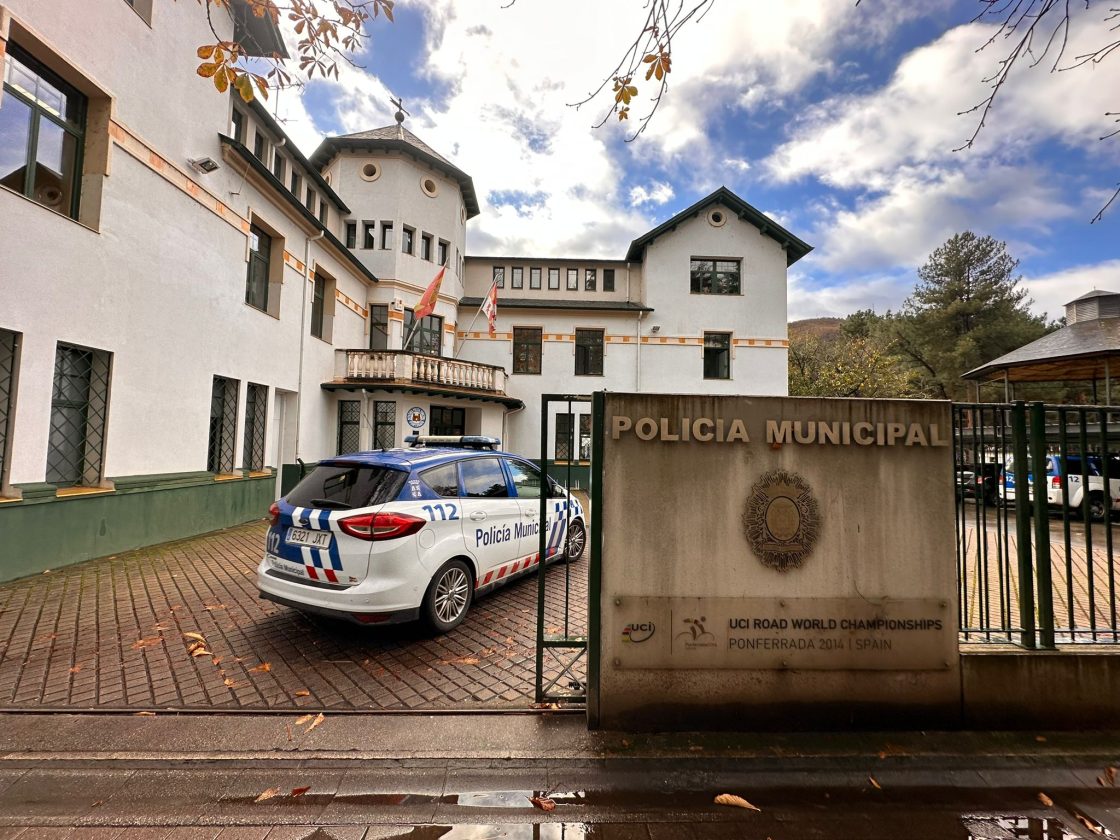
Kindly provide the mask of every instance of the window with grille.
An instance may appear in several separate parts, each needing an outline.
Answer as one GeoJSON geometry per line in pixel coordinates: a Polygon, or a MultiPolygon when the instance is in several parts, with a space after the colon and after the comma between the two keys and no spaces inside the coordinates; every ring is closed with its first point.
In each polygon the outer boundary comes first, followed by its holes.
{"type": "Polygon", "coordinates": [[[523,289],[523,274],[524,270],[523,267],[512,267],[511,272],[511,289],[523,289]]]}
{"type": "Polygon", "coordinates": [[[561,461],[571,460],[573,444],[573,415],[565,413],[556,415],[555,420],[555,446],[554,459],[561,461]]]}
{"type": "Polygon", "coordinates": [[[16,371],[16,359],[19,334],[6,330],[0,329],[0,489],[4,485],[6,474],[6,454],[8,450],[10,419],[13,412],[16,371]]]}
{"type": "Polygon", "coordinates": [[[376,401],[375,406],[373,437],[373,448],[385,449],[394,448],[396,441],[396,404],[392,402],[376,401]]]}
{"type": "Polygon", "coordinates": [[[209,436],[207,462],[207,470],[214,473],[231,473],[234,466],[239,381],[216,375],[213,380],[209,428],[209,436]]]}
{"type": "Polygon", "coordinates": [[[56,351],[47,460],[46,481],[57,486],[95,486],[101,483],[111,364],[111,353],[59,343],[56,351]]]}
{"type": "Polygon", "coordinates": [[[251,471],[263,470],[265,460],[265,443],[267,412],[268,386],[249,382],[247,387],[243,455],[244,466],[251,471]]]}
{"type": "Polygon", "coordinates": [[[603,368],[604,330],[578,329],[575,332],[575,375],[603,376],[603,368]]]}
{"type": "Polygon", "coordinates": [[[709,294],[736,295],[740,294],[740,260],[727,260],[692,258],[690,262],[690,289],[693,294],[709,294]]]}
{"type": "Polygon", "coordinates": [[[583,461],[589,461],[591,457],[591,422],[592,418],[590,414],[581,414],[579,421],[579,459],[583,461]]]}
{"type": "Polygon", "coordinates": [[[534,328],[514,327],[513,354],[513,374],[541,374],[542,338],[542,328],[534,328]]]}
{"type": "Polygon", "coordinates": [[[431,315],[423,318],[413,333],[414,319],[413,309],[405,309],[404,334],[409,344],[404,349],[432,356],[442,356],[442,349],[443,317],[431,315]]]}
{"type": "Polygon", "coordinates": [[[603,292],[611,292],[615,291],[615,269],[603,269],[603,292]]]}
{"type": "Polygon", "coordinates": [[[541,289],[541,268],[537,267],[530,267],[530,289],[537,290],[541,289]]]}
{"type": "Polygon", "coordinates": [[[341,400],[338,404],[338,436],[337,453],[341,455],[360,451],[360,400],[341,400]]]}
{"type": "Polygon", "coordinates": [[[709,333],[705,332],[703,337],[704,345],[704,365],[703,370],[705,379],[730,379],[730,359],[731,333],[709,333]]]}
{"type": "Polygon", "coordinates": [[[255,225],[250,226],[250,252],[247,274],[245,302],[254,307],[267,312],[270,272],[272,239],[263,229],[255,225]]]}
{"type": "Polygon", "coordinates": [[[370,341],[369,350],[388,350],[388,338],[389,332],[388,305],[370,305],[369,309],[370,315],[370,341]]]}
{"type": "Polygon", "coordinates": [[[0,183],[57,212],[78,219],[81,182],[81,160],[86,124],[87,99],[12,42],[3,58],[3,107],[0,111],[0,183]]]}
{"type": "Polygon", "coordinates": [[[560,286],[560,270],[557,268],[548,268],[548,290],[559,290],[560,286]]]}

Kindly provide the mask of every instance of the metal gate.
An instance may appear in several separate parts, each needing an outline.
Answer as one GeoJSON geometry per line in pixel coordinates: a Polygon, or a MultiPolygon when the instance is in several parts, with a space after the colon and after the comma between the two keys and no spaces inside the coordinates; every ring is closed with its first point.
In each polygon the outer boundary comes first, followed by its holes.
{"type": "Polygon", "coordinates": [[[1012,642],[1027,648],[1053,649],[1059,643],[1120,644],[1114,528],[1120,512],[1120,407],[1048,405],[1020,402],[1005,404],[953,404],[958,583],[962,642],[1012,642]]]}
{"type": "MultiPolygon", "coordinates": [[[[535,700],[538,704],[566,703],[571,704],[585,703],[587,697],[588,605],[580,587],[576,585],[575,571],[566,559],[571,546],[573,507],[545,490],[552,483],[545,478],[540,497],[538,548],[538,588],[536,634],[535,700]],[[551,534],[545,526],[550,514],[563,522],[563,538],[552,549],[561,551],[565,559],[556,564],[546,565],[551,534]]],[[[586,491],[583,462],[589,463],[591,458],[591,397],[586,395],[546,394],[541,397],[540,465],[545,477],[550,476],[571,493],[586,491]],[[556,457],[549,457],[550,445],[554,441],[556,457]],[[584,438],[583,417],[587,418],[587,434],[584,438]],[[549,409],[556,405],[562,410],[555,414],[549,409]],[[566,417],[563,429],[559,420],[566,417]]],[[[579,562],[584,564],[579,573],[585,575],[590,554],[588,536],[595,513],[589,504],[584,507],[584,556],[579,562]]]]}

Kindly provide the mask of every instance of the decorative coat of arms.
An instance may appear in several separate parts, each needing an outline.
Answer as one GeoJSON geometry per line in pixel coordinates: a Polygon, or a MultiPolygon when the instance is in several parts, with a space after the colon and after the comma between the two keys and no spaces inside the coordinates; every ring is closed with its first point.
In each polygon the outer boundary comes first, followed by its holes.
{"type": "Polygon", "coordinates": [[[819,509],[808,484],[801,476],[782,469],[775,469],[765,473],[752,488],[742,518],[745,535],[754,553],[764,565],[781,572],[799,568],[811,553],[819,533],[820,522],[819,509]]]}

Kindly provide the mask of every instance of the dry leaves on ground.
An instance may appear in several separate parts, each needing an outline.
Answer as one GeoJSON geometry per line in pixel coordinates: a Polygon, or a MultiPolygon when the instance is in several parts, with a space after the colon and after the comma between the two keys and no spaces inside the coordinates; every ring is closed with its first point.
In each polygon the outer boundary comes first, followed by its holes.
{"type": "Polygon", "coordinates": [[[528,797],[533,806],[543,811],[548,812],[554,811],[556,807],[555,801],[544,796],[539,796],[535,797],[528,797]]]}
{"type": "Polygon", "coordinates": [[[156,713],[151,711],[141,711],[134,713],[134,716],[156,716],[156,713]]]}
{"type": "Polygon", "coordinates": [[[310,696],[310,690],[299,690],[293,693],[295,697],[306,697],[310,696]]]}
{"type": "Polygon", "coordinates": [[[1038,800],[1046,807],[1051,807],[1054,805],[1053,801],[1049,796],[1042,792],[1039,792],[1037,796],[1038,800]]]}
{"type": "Polygon", "coordinates": [[[77,664],[69,669],[69,673],[75,674],[81,671],[83,667],[81,664],[77,664]]]}
{"type": "Polygon", "coordinates": [[[280,788],[274,787],[264,791],[254,800],[254,804],[259,803],[280,795],[280,788]]]}
{"type": "Polygon", "coordinates": [[[325,721],[325,717],[323,713],[319,713],[312,722],[310,726],[305,730],[305,734],[309,733],[325,721]]]}
{"type": "Polygon", "coordinates": [[[882,790],[881,784],[876,780],[874,776],[869,776],[868,780],[875,789],[882,790]]]}
{"type": "Polygon", "coordinates": [[[762,810],[743,798],[736,795],[724,793],[716,796],[714,800],[714,804],[741,808],[754,811],[762,810]]]}
{"type": "Polygon", "coordinates": [[[299,797],[307,793],[311,789],[309,785],[304,787],[301,787],[292,789],[290,796],[293,798],[299,797]]]}
{"type": "Polygon", "coordinates": [[[1075,812],[1074,813],[1075,818],[1094,834],[1102,835],[1105,833],[1103,828],[1094,821],[1086,817],[1079,813],[1075,812]]]}
{"type": "Polygon", "coordinates": [[[256,672],[260,672],[267,673],[271,671],[271,666],[269,662],[264,662],[252,668],[248,669],[250,673],[256,672]]]}
{"type": "Polygon", "coordinates": [[[135,642],[131,646],[131,650],[139,650],[161,644],[163,640],[159,637],[152,637],[154,638],[141,639],[135,642]]]}

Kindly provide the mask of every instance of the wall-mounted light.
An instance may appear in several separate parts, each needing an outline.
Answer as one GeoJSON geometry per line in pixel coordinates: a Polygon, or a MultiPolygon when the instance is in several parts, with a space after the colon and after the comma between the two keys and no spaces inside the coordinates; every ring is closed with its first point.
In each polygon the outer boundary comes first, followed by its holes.
{"type": "Polygon", "coordinates": [[[650,327],[650,332],[653,333],[659,333],[660,329],[660,325],[656,324],[650,327]]]}
{"type": "Polygon", "coordinates": [[[201,174],[208,174],[220,168],[220,164],[212,158],[208,156],[205,156],[193,159],[189,159],[189,164],[193,169],[201,174]]]}

